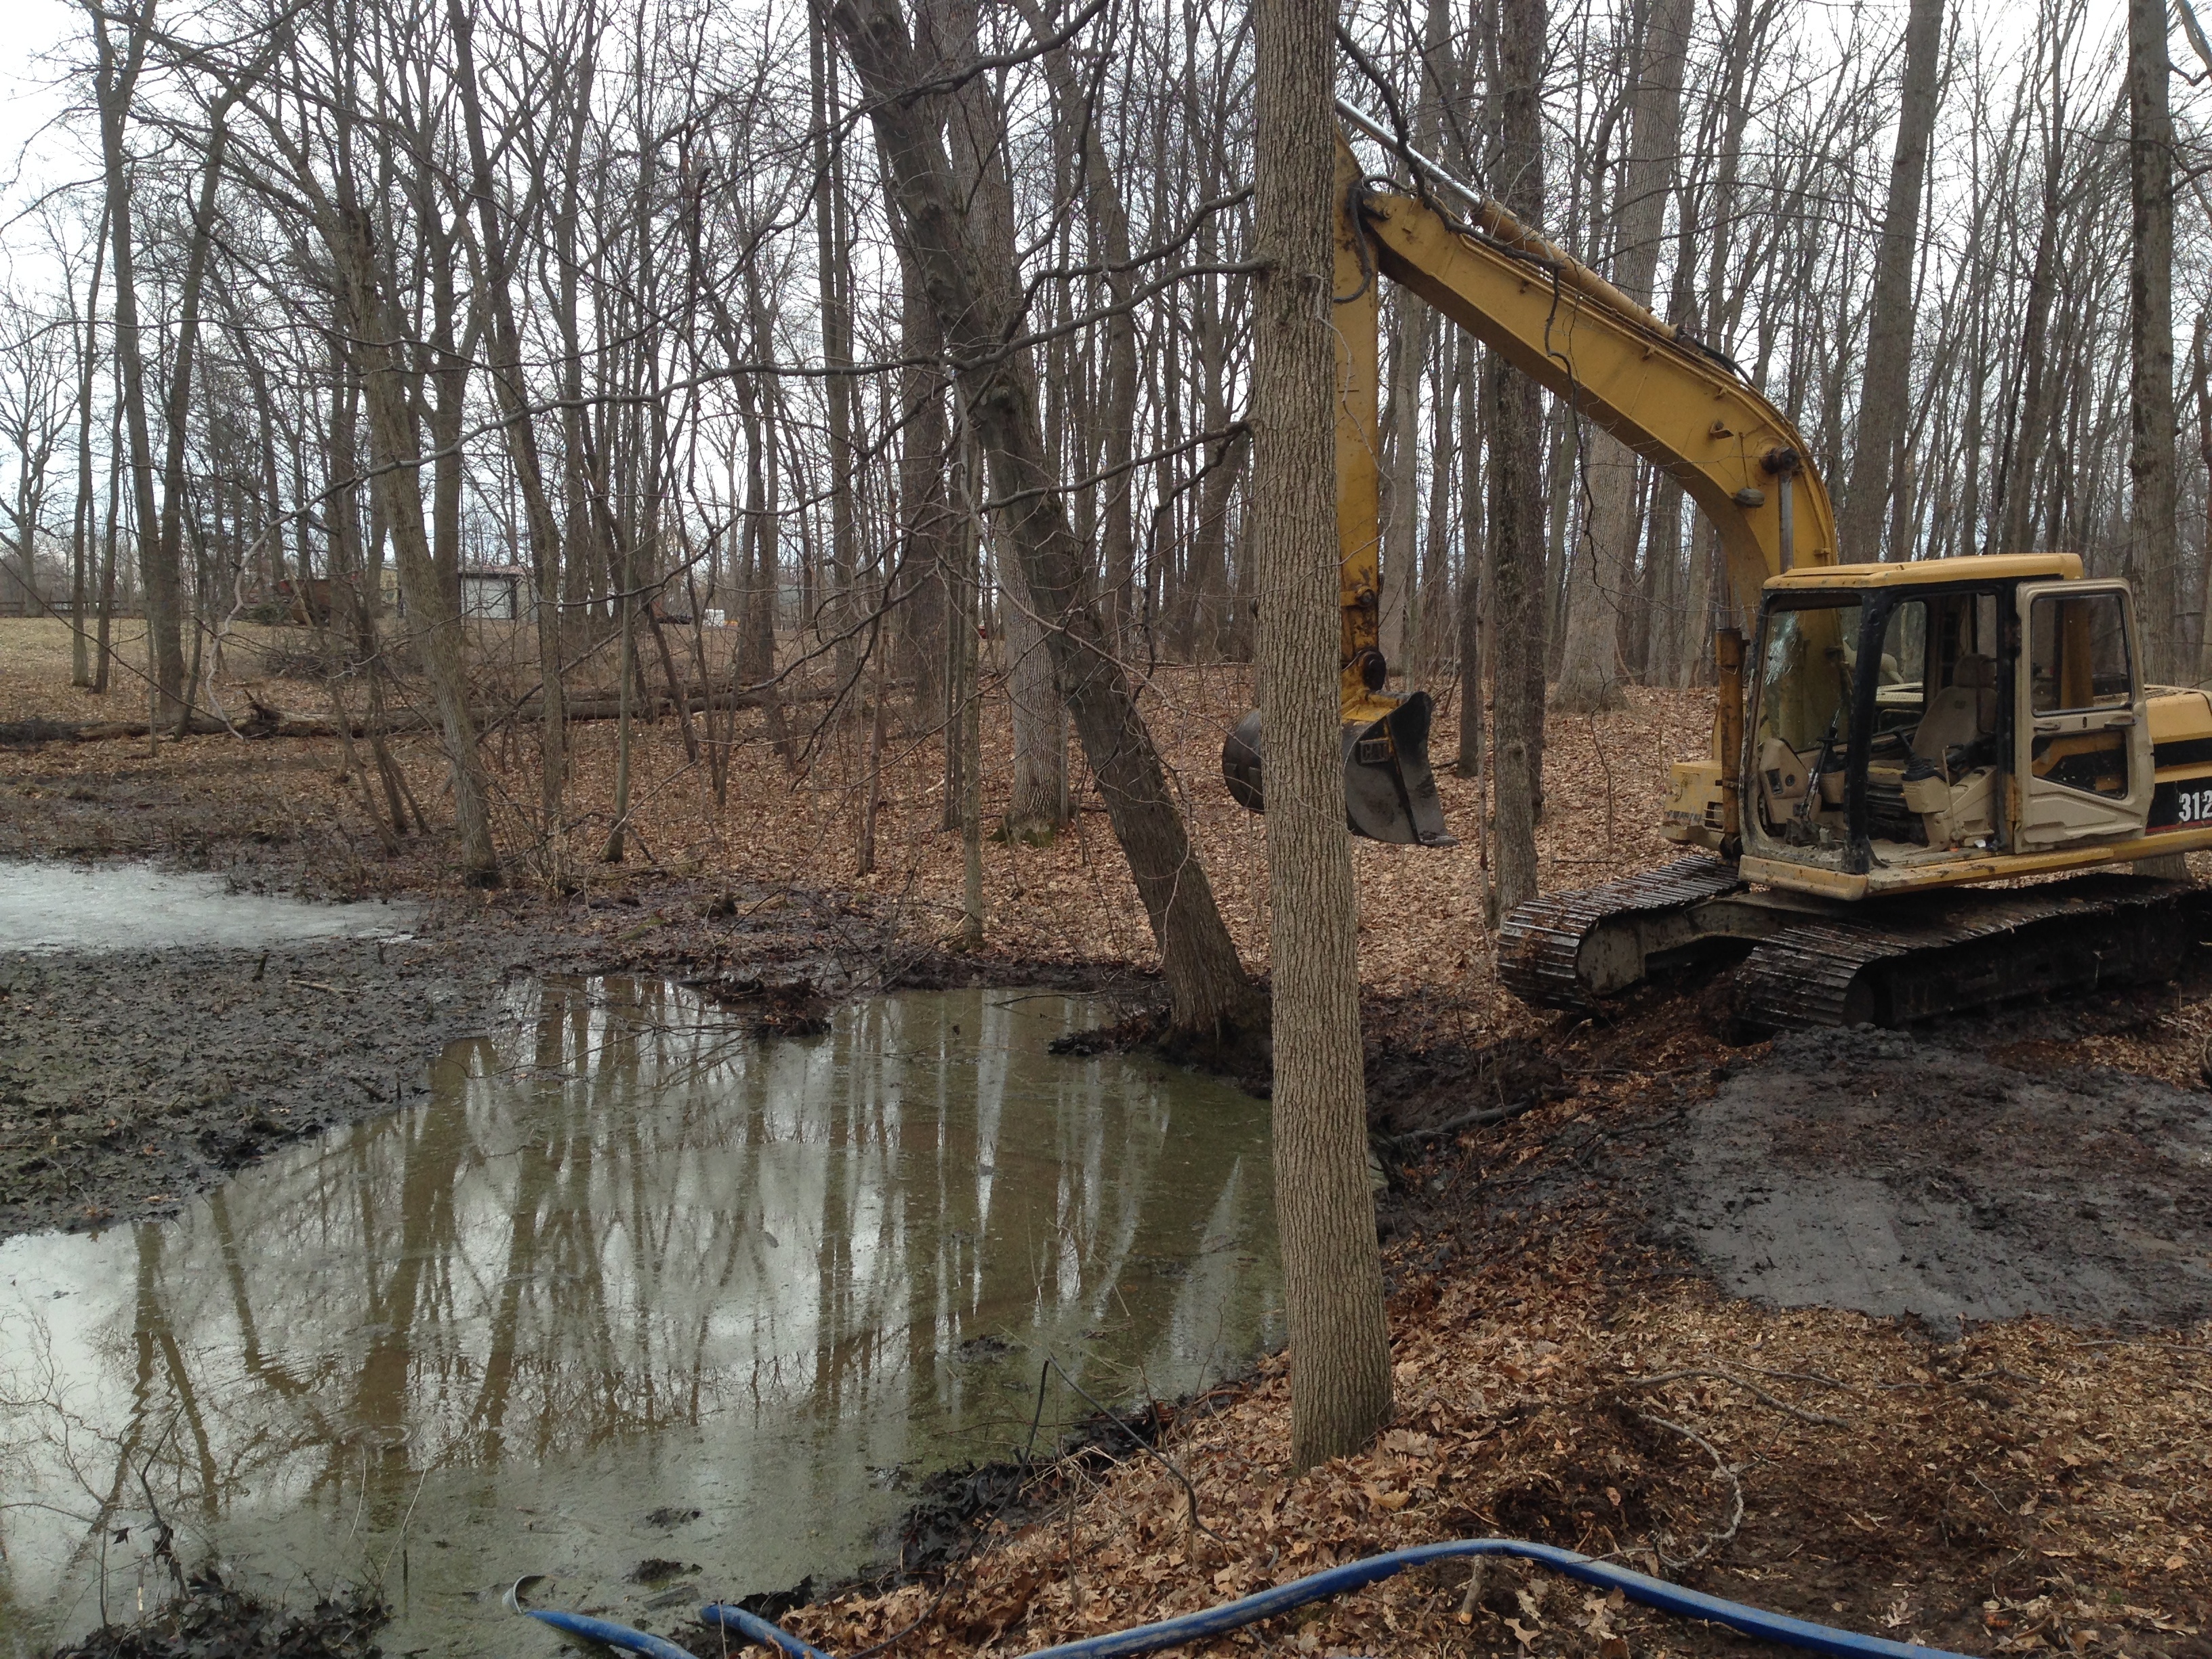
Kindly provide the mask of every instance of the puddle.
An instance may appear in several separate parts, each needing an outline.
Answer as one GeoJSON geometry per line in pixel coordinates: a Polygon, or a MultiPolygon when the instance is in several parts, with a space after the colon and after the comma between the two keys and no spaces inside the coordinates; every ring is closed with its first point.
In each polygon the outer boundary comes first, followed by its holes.
{"type": "Polygon", "coordinates": [[[167,872],[138,863],[82,866],[48,862],[0,861],[0,951],[112,952],[188,947],[251,948],[283,942],[397,933],[412,921],[412,907],[377,903],[322,904],[233,890],[221,875],[167,872]]]}
{"type": "MultiPolygon", "coordinates": [[[[755,1043],[692,994],[656,982],[596,981],[520,990],[507,1033],[447,1051],[428,1104],[354,1126],[270,1159],[167,1223],[0,1243],[0,1652],[15,1659],[94,1624],[154,1601],[167,1570],[150,1559],[149,1486],[188,1565],[218,1554],[260,1589],[312,1601],[313,1586],[381,1577],[400,1615],[379,1640],[386,1653],[553,1653],[550,1635],[520,1636],[497,1592],[524,1572],[552,1573],[539,1604],[593,1607],[663,1631],[703,1598],[740,1595],[862,1565],[922,1474],[964,1460],[1000,1456],[1026,1438],[1047,1351],[1100,1397],[1174,1396],[1230,1370],[1280,1337],[1266,1104],[1220,1084],[1130,1057],[1054,1058],[1046,1043],[1108,1014],[1090,999],[999,991],[903,994],[844,1007],[824,1037],[755,1043]],[[647,1559],[686,1569],[672,1582],[624,1583],[647,1559]]],[[[1080,1414],[1056,1385],[1047,1425],[1080,1414]]]]}

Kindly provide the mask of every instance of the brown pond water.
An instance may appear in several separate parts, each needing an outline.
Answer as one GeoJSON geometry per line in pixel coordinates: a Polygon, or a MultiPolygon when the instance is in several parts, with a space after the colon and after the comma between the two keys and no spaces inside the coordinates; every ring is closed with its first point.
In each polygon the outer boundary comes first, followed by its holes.
{"type": "MultiPolygon", "coordinates": [[[[781,1587],[875,1559],[918,1477],[1023,1442],[1048,1351],[1100,1397],[1174,1396],[1228,1372],[1280,1337],[1266,1105],[1221,1084],[1133,1057],[1054,1058],[1046,1044],[1110,1012],[1083,997],[989,991],[901,994],[846,1006],[823,1037],[756,1042],[690,992],[658,982],[600,981],[521,989],[503,1034],[448,1050],[428,1103],[276,1155],[166,1223],[0,1243],[0,1646],[9,1659],[157,1600],[167,1570],[151,1558],[153,1505],[178,1533],[176,1553],[301,1603],[333,1582],[381,1581],[398,1611],[385,1652],[550,1654],[553,1638],[502,1612],[499,1590],[525,1572],[555,1576],[535,1598],[665,1629],[701,1600],[781,1587]],[[692,1565],[672,1583],[626,1582],[649,1557],[692,1565]]],[[[1079,1413],[1055,1384],[1044,1434],[1079,1413]]]]}

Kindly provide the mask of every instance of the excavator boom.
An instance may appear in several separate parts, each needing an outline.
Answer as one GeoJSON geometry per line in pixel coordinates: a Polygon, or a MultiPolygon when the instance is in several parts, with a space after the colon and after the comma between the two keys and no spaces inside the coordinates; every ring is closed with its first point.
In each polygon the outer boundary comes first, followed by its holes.
{"type": "MultiPolygon", "coordinates": [[[[2109,873],[1999,893],[1974,886],[2212,847],[2212,697],[2143,684],[2132,597],[2124,582],[2085,579],[2079,558],[2063,552],[1843,565],[1829,496],[1793,425],[1728,359],[1658,317],[1352,107],[1339,103],[1341,120],[1390,148],[1413,168],[1415,188],[1374,188],[1340,137],[1336,179],[1337,470],[1342,617],[1340,663],[1348,823],[1355,832],[1388,841],[1450,845],[1426,754],[1429,698],[1386,694],[1381,623],[1377,335],[1382,279],[1416,294],[1682,487],[1716,530],[1737,623],[1715,629],[1716,708],[1711,755],[1672,767],[1661,831],[1705,853],[1587,891],[1552,894],[1517,907],[1498,940],[1501,980],[1531,1002],[1586,1007],[1679,962],[1735,951],[1739,1017],[1753,1025],[1905,1021],[2012,997],[2171,975],[2197,925],[2186,888],[2109,873]]],[[[1224,775],[1245,805],[1262,805],[1256,714],[1224,745],[1224,775]]]]}
{"type": "MultiPolygon", "coordinates": [[[[1650,313],[1506,210],[1401,144],[1352,105],[1337,104],[1342,119],[1396,149],[1423,177],[1420,194],[1374,192],[1349,145],[1339,135],[1334,319],[1337,331],[1336,459],[1341,617],[1340,675],[1349,828],[1372,839],[1434,846],[1455,845],[1446,830],[1425,749],[1431,706],[1425,692],[1389,696],[1381,638],[1379,344],[1381,276],[1410,289],[1681,484],[1717,527],[1735,605],[1754,614],[1765,580],[1791,568],[1833,563],[1836,543],[1832,505],[1792,426],[1732,365],[1650,313]]],[[[1247,715],[1224,744],[1224,779],[1242,805],[1265,810],[1257,713],[1247,715]]],[[[1701,774],[1708,785],[1723,776],[1735,734],[1726,720],[1717,722],[1714,757],[1701,774]]]]}
{"type": "MultiPolygon", "coordinates": [[[[1491,200],[1429,167],[1429,196],[1359,193],[1355,206],[1383,276],[1409,289],[1680,485],[1717,527],[1736,608],[1753,616],[1765,580],[1794,568],[1834,564],[1837,544],[1833,509],[1819,475],[1805,464],[1806,445],[1786,417],[1723,358],[1657,318],[1491,200]],[[1455,197],[1465,215],[1447,210],[1446,197],[1455,197]]],[[[1340,102],[1346,120],[1373,130],[1364,115],[1340,102]]],[[[1348,148],[1340,151],[1340,178],[1352,158],[1348,148]]]]}

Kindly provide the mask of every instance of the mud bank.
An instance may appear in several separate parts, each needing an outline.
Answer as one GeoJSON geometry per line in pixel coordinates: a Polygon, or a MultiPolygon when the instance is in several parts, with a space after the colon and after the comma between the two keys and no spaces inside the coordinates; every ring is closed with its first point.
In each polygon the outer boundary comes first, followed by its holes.
{"type": "MultiPolygon", "coordinates": [[[[506,987],[536,975],[633,970],[690,981],[738,1003],[796,984],[830,999],[886,984],[1043,982],[1037,969],[1012,963],[957,964],[896,942],[890,928],[820,893],[666,882],[640,893],[617,887],[566,902],[514,891],[487,899],[417,898],[406,911],[405,937],[271,940],[264,945],[94,951],[0,951],[0,1237],[52,1228],[80,1229],[173,1213],[181,1201],[276,1148],[325,1128],[388,1111],[423,1097],[431,1064],[452,1041],[494,1029],[506,987]]],[[[250,890],[284,871],[246,864],[236,878],[250,890]]],[[[1096,983],[1107,975],[1063,968],[1057,978],[1096,983]]]]}

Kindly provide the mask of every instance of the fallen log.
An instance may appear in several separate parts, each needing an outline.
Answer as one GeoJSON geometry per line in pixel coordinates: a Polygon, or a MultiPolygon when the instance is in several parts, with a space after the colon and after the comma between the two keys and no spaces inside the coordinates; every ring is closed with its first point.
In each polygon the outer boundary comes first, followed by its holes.
{"type": "MultiPolygon", "coordinates": [[[[338,720],[289,711],[254,700],[246,714],[228,723],[197,713],[182,724],[182,735],[234,735],[250,739],[332,738],[341,734],[338,720]]],[[[33,719],[0,723],[0,747],[29,747],[58,742],[77,743],[147,738],[149,727],[146,720],[69,721],[33,719]]],[[[690,712],[762,707],[769,699],[758,688],[733,692],[692,690],[686,699],[690,712]]],[[[620,711],[619,694],[569,697],[565,714],[570,723],[617,719],[620,711]]],[[[476,711],[479,730],[508,720],[535,721],[542,717],[542,702],[533,700],[518,705],[476,711]]],[[[387,735],[434,729],[435,718],[426,712],[410,711],[386,717],[382,728],[387,735]]],[[[674,711],[673,700],[663,694],[633,704],[632,717],[648,720],[674,711]]],[[[786,704],[828,701],[836,695],[828,687],[781,691],[779,700],[786,704]]],[[[358,718],[350,722],[353,737],[368,736],[370,723],[358,718]]],[[[158,729],[164,737],[180,732],[176,721],[163,721],[158,729]]]]}

